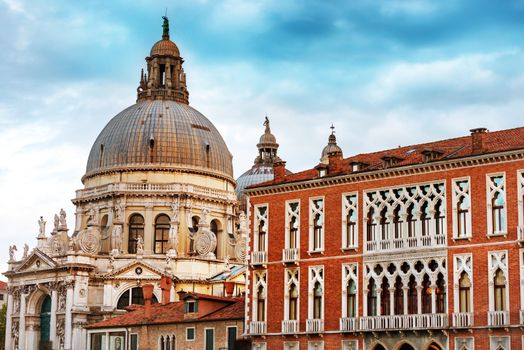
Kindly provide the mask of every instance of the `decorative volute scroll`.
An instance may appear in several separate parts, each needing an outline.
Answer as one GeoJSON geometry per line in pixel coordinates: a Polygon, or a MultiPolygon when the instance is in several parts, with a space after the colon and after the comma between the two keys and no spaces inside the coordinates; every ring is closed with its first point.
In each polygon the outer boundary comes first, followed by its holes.
{"type": "Polygon", "coordinates": [[[201,213],[201,217],[200,221],[198,225],[199,229],[195,236],[194,241],[196,251],[199,256],[211,259],[216,259],[214,252],[217,246],[217,240],[216,236],[209,228],[209,209],[203,208],[201,213]]]}

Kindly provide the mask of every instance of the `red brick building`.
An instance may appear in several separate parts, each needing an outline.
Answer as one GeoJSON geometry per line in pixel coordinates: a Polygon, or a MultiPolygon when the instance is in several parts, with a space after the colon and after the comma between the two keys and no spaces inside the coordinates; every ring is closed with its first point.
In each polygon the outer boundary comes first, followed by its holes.
{"type": "Polygon", "coordinates": [[[253,349],[461,349],[523,349],[524,287],[524,128],[490,132],[485,129],[474,129],[468,136],[344,158],[333,133],[323,151],[321,161],[315,168],[293,174],[284,174],[285,161],[277,160],[274,164],[275,180],[247,188],[251,223],[249,283],[247,287],[246,327],[253,340],[253,349]]]}

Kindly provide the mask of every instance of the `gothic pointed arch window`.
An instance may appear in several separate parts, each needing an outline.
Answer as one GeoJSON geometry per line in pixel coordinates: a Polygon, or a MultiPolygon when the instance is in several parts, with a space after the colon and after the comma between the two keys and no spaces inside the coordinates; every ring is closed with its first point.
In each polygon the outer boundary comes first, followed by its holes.
{"type": "Polygon", "coordinates": [[[400,214],[401,206],[397,205],[393,211],[393,224],[394,230],[393,235],[394,233],[394,239],[400,239],[403,237],[402,232],[402,220],[400,214]]]}
{"type": "Polygon", "coordinates": [[[346,317],[354,318],[357,314],[357,286],[356,282],[352,279],[351,278],[348,282],[347,288],[346,299],[346,317]]]}
{"type": "Polygon", "coordinates": [[[434,209],[434,213],[435,231],[436,235],[437,235],[441,236],[445,234],[445,225],[446,225],[443,202],[442,200],[438,200],[435,204],[434,209]]]}
{"type": "Polygon", "coordinates": [[[412,275],[409,280],[408,287],[409,287],[408,292],[408,313],[411,314],[417,314],[418,312],[417,295],[417,285],[415,277],[412,275]]]}
{"type": "Polygon", "coordinates": [[[421,210],[420,220],[422,224],[422,236],[429,236],[430,234],[430,225],[431,217],[430,208],[428,203],[427,201],[422,205],[421,210]]]}
{"type": "Polygon", "coordinates": [[[157,215],[155,222],[154,247],[155,254],[164,254],[168,251],[168,246],[170,223],[170,217],[164,214],[157,215]]]}
{"type": "Polygon", "coordinates": [[[298,299],[299,295],[298,288],[294,282],[290,287],[289,294],[289,301],[288,316],[289,320],[297,320],[298,318],[298,299]]]}
{"type": "Polygon", "coordinates": [[[394,288],[395,286],[394,297],[394,314],[396,315],[400,315],[404,314],[404,293],[402,280],[400,276],[396,277],[394,288]]]}
{"type": "Polygon", "coordinates": [[[137,243],[139,238],[144,239],[144,219],[142,215],[138,214],[132,214],[129,220],[128,248],[128,252],[131,254],[137,254],[137,243]]]}
{"type": "Polygon", "coordinates": [[[380,211],[380,221],[381,235],[380,239],[383,240],[389,240],[390,236],[390,230],[389,232],[390,224],[388,216],[388,209],[389,208],[385,207],[380,211]]]}
{"type": "Polygon", "coordinates": [[[368,212],[367,219],[367,224],[366,233],[367,242],[371,242],[376,240],[376,227],[375,212],[374,208],[370,208],[368,212]]]}
{"type": "Polygon", "coordinates": [[[416,222],[415,211],[415,207],[413,203],[411,203],[407,208],[406,212],[407,214],[406,218],[407,224],[407,231],[408,237],[412,238],[416,236],[416,222]]]}
{"type": "Polygon", "coordinates": [[[381,296],[380,315],[390,315],[390,301],[389,282],[388,280],[385,276],[382,280],[382,283],[380,288],[381,290],[381,296]]]}
{"type": "Polygon", "coordinates": [[[504,273],[500,268],[495,272],[494,279],[494,298],[495,304],[494,302],[495,309],[494,311],[507,311],[506,288],[506,279],[504,273]]]}
{"type": "Polygon", "coordinates": [[[265,289],[261,284],[257,289],[257,321],[265,321],[265,310],[266,296],[265,289]]]}
{"type": "Polygon", "coordinates": [[[446,313],[446,294],[445,281],[444,277],[442,273],[439,273],[437,279],[435,291],[434,290],[436,297],[436,312],[439,313],[446,313]]]}
{"type": "Polygon", "coordinates": [[[322,304],[323,292],[321,282],[317,281],[314,286],[313,293],[313,318],[316,319],[321,319],[322,317],[322,304]]]}
{"type": "Polygon", "coordinates": [[[432,311],[431,309],[432,301],[431,297],[433,292],[431,287],[430,286],[430,281],[429,276],[425,273],[422,283],[422,313],[431,313],[432,311]]]}
{"type": "Polygon", "coordinates": [[[368,286],[367,302],[368,316],[377,316],[377,289],[376,284],[374,279],[370,279],[368,286]]]}
{"type": "Polygon", "coordinates": [[[487,185],[488,211],[488,235],[507,234],[506,210],[506,201],[505,176],[501,174],[488,176],[487,181],[488,181],[487,185]]]}
{"type": "Polygon", "coordinates": [[[463,271],[460,276],[459,281],[459,312],[467,313],[471,311],[471,281],[467,272],[463,271]]]}

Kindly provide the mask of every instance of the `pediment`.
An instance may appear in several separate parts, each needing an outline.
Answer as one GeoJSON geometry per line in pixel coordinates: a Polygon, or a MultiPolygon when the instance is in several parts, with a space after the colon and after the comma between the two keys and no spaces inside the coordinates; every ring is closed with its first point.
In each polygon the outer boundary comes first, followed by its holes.
{"type": "Polygon", "coordinates": [[[29,271],[33,271],[53,269],[57,267],[58,263],[54,261],[54,260],[39,249],[34,249],[32,252],[15,271],[17,273],[29,271]]]}
{"type": "Polygon", "coordinates": [[[143,261],[134,261],[111,272],[99,276],[105,279],[126,280],[160,280],[162,276],[164,276],[172,278],[173,276],[166,272],[161,270],[153,265],[143,261]]]}

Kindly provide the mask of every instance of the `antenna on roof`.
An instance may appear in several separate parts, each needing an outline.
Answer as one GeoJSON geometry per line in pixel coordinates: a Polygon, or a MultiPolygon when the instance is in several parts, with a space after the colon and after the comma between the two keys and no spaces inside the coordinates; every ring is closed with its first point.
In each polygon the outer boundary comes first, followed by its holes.
{"type": "Polygon", "coordinates": [[[330,128],[332,130],[331,132],[332,136],[335,132],[334,129],[335,129],[334,125],[332,124],[330,128]]]}

